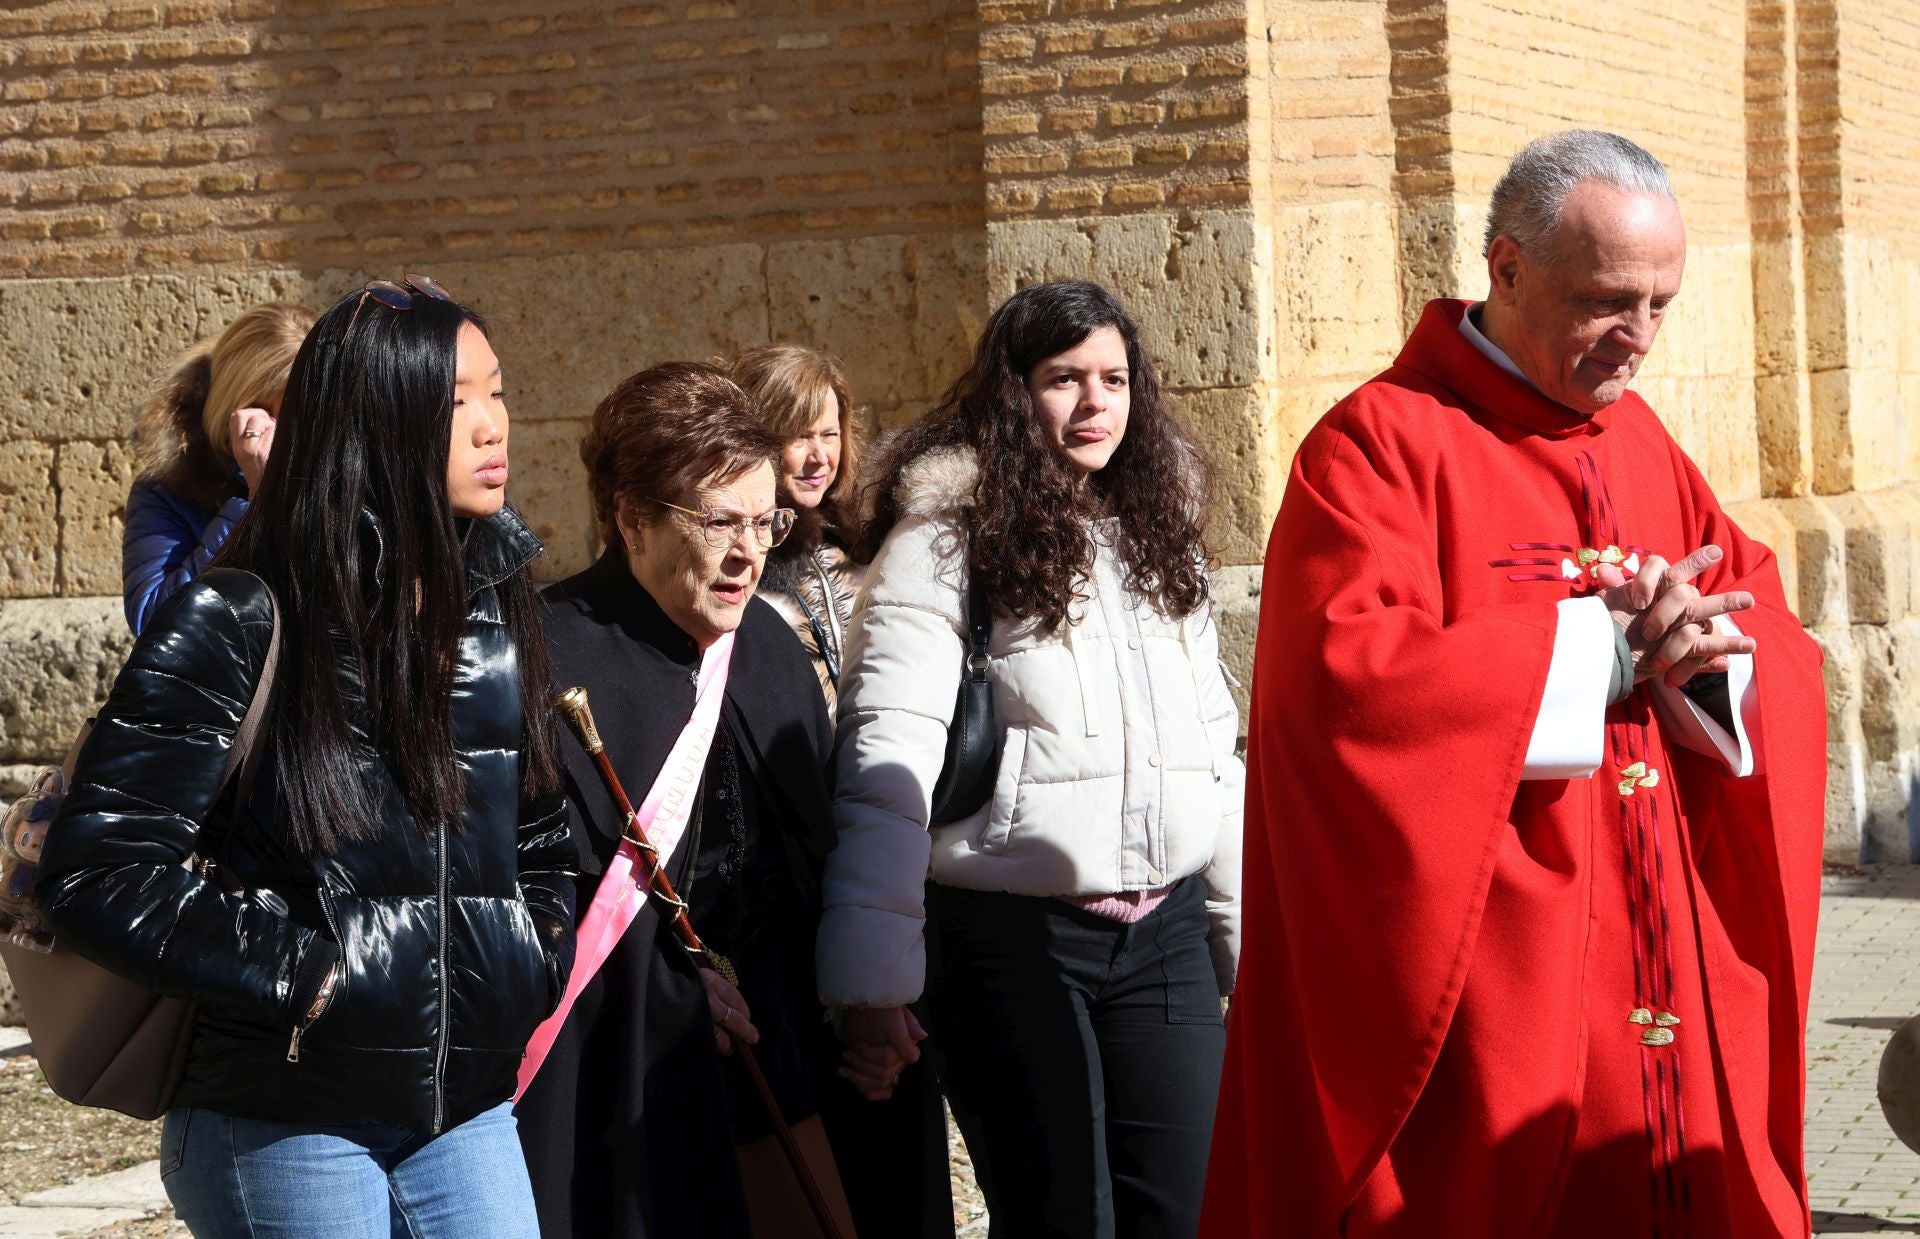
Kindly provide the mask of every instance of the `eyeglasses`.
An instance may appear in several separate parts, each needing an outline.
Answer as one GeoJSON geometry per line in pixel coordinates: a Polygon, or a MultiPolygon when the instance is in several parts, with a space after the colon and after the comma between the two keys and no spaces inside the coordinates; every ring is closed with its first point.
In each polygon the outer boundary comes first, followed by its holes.
{"type": "Polygon", "coordinates": [[[341,338],[344,343],[367,299],[371,298],[381,305],[393,311],[407,311],[413,308],[416,293],[444,302],[452,302],[452,296],[430,276],[409,273],[405,275],[401,284],[379,278],[371,280],[363,286],[360,298],[341,338]]]}
{"type": "Polygon", "coordinates": [[[724,549],[735,545],[748,528],[752,529],[755,542],[761,549],[771,549],[781,544],[792,530],[796,518],[793,509],[778,508],[757,517],[750,517],[734,510],[705,508],[697,510],[649,497],[655,503],[695,518],[703,539],[713,549],[724,549]]]}

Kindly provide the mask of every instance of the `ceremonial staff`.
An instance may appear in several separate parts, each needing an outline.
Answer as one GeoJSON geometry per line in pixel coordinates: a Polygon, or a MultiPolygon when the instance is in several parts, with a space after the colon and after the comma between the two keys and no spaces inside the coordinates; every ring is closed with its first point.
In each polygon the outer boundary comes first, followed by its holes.
{"type": "MultiPolygon", "coordinates": [[[[686,901],[680,898],[639,822],[637,814],[609,760],[591,714],[586,689],[577,686],[568,689],[557,698],[559,710],[593,762],[617,810],[623,815],[623,838],[637,850],[642,876],[641,888],[670,909],[669,923],[682,943],[698,962],[711,968],[738,989],[739,979],[731,960],[704,945],[689,920],[686,901]]],[[[827,1239],[842,1239],[841,1232],[751,1048],[736,1038],[735,1043],[742,1063],[768,1115],[778,1141],[817,1222],[827,1239]]]]}

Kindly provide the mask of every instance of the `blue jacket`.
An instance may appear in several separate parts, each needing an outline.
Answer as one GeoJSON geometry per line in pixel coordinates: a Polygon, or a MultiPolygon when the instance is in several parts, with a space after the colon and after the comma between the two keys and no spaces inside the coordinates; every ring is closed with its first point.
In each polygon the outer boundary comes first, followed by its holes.
{"type": "Polygon", "coordinates": [[[158,482],[143,478],[133,483],[126,507],[123,540],[123,586],[125,614],[131,629],[137,636],[162,602],[202,573],[248,508],[247,498],[234,496],[213,512],[182,497],[158,482]]]}

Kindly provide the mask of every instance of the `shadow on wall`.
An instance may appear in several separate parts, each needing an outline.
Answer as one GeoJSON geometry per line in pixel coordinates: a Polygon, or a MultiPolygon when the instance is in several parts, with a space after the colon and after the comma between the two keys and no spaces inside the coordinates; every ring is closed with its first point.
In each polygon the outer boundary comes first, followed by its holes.
{"type": "Polygon", "coordinates": [[[591,410],[623,378],[658,361],[723,357],[776,338],[828,349],[848,364],[856,401],[888,421],[927,404],[965,357],[984,296],[984,243],[976,234],[984,192],[975,181],[947,175],[979,119],[969,60],[948,54],[963,8],[951,0],[909,0],[882,14],[832,9],[731,13],[669,23],[666,8],[562,11],[531,0],[476,9],[447,5],[361,13],[285,4],[259,24],[257,183],[273,201],[274,252],[321,287],[424,270],[490,319],[507,375],[514,422],[512,495],[550,549],[536,570],[548,580],[584,567],[596,549],[577,444],[591,410]],[[886,34],[886,60],[861,46],[886,34]],[[786,24],[806,36],[788,50],[786,24]]]}

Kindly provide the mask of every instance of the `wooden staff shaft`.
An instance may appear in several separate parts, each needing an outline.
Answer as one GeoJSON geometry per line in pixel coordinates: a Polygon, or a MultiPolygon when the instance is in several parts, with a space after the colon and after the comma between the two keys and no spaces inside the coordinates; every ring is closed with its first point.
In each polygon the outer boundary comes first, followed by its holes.
{"type": "MultiPolygon", "coordinates": [[[[576,686],[559,695],[559,710],[594,763],[604,785],[623,819],[623,837],[634,845],[644,878],[643,888],[672,910],[671,925],[686,949],[701,963],[711,967],[737,989],[739,982],[738,973],[728,958],[705,947],[689,919],[686,903],[679,896],[639,822],[638,815],[608,757],[589,708],[586,689],[576,686]]],[[[827,1239],[842,1239],[841,1231],[750,1045],[734,1037],[737,1053],[768,1115],[778,1141],[817,1222],[827,1239]]]]}

